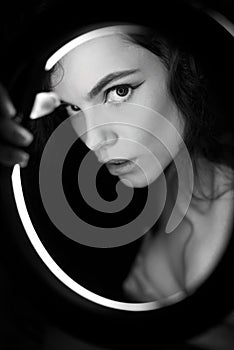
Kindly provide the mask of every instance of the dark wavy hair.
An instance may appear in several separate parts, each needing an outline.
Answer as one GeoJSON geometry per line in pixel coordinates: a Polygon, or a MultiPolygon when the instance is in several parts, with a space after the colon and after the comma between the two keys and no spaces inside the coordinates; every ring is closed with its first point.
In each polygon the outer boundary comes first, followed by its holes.
{"type": "Polygon", "coordinates": [[[129,35],[129,38],[134,44],[142,46],[158,56],[168,71],[168,77],[167,86],[170,94],[184,119],[184,132],[183,139],[188,150],[193,164],[197,188],[201,196],[194,196],[198,199],[214,199],[218,198],[234,186],[233,179],[234,162],[233,157],[234,150],[233,135],[233,130],[230,130],[229,123],[226,123],[227,128],[224,127],[226,121],[223,115],[215,114],[212,105],[213,98],[209,89],[210,83],[201,61],[185,48],[178,45],[154,31],[146,35],[142,34],[129,35]],[[225,173],[226,187],[221,191],[207,195],[203,190],[200,180],[198,159],[206,159],[211,168],[215,164],[216,168],[225,169],[225,173]]]}
{"type": "MultiPolygon", "coordinates": [[[[173,44],[166,38],[154,31],[150,31],[145,35],[145,33],[123,36],[123,39],[147,49],[159,57],[169,73],[167,82],[168,90],[184,119],[185,125],[183,138],[190,155],[192,161],[195,176],[201,197],[195,197],[201,199],[214,199],[220,197],[224,191],[215,193],[208,195],[204,193],[200,184],[200,179],[198,161],[200,158],[207,160],[211,167],[215,165],[216,167],[221,169],[225,166],[226,172],[224,173],[227,185],[225,191],[231,189],[233,186],[233,175],[230,170],[234,169],[233,153],[234,145],[232,141],[233,133],[230,129],[220,128],[220,120],[223,116],[214,113],[211,105],[212,101],[210,97],[209,82],[202,65],[192,54],[182,47],[173,44]]],[[[35,134],[35,141],[38,149],[45,143],[52,132],[60,123],[66,117],[66,113],[60,111],[55,114],[53,113],[47,118],[43,118],[29,123],[29,127],[35,134]]],[[[61,63],[57,63],[45,76],[44,84],[41,90],[49,91],[53,88],[51,84],[51,75],[57,73],[60,81],[63,73],[61,63]]]]}

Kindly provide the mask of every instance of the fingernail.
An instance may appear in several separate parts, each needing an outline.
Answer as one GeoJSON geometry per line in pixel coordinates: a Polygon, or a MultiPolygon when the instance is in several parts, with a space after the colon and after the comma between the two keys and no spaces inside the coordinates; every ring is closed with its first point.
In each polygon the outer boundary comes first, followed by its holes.
{"type": "Polygon", "coordinates": [[[25,145],[28,145],[33,139],[33,135],[26,130],[24,129],[18,129],[16,133],[17,140],[21,143],[25,145]]]}
{"type": "Polygon", "coordinates": [[[30,156],[26,153],[21,153],[20,156],[21,159],[19,163],[20,167],[26,167],[28,163],[29,157],[30,156]]]}
{"type": "Polygon", "coordinates": [[[7,100],[9,101],[6,101],[6,108],[10,116],[14,116],[16,113],[16,112],[15,108],[11,102],[12,101],[7,100]]]}
{"type": "Polygon", "coordinates": [[[0,92],[1,100],[0,109],[2,113],[10,116],[13,117],[16,113],[15,107],[13,105],[9,96],[8,92],[5,87],[2,86],[2,84],[0,84],[0,92]]]}

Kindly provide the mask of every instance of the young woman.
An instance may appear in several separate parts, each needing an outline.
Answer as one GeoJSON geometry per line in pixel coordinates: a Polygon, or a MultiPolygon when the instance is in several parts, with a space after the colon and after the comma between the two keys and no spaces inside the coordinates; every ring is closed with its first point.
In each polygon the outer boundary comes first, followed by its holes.
{"type": "MultiPolygon", "coordinates": [[[[167,199],[156,230],[150,228],[123,284],[123,288],[133,301],[141,302],[159,300],[163,301],[169,297],[186,295],[200,284],[212,270],[226,245],[230,234],[233,205],[233,165],[228,149],[218,140],[216,126],[209,109],[205,77],[194,57],[182,49],[171,45],[167,40],[151,30],[132,34],[113,26],[113,33],[101,36],[94,36],[67,53],[49,72],[44,90],[56,93],[60,100],[66,103],[66,111],[77,134],[89,149],[93,151],[99,162],[105,164],[112,175],[118,176],[125,185],[140,188],[159,182],[164,171],[167,184],[167,199]],[[175,161],[183,169],[184,164],[183,151],[186,146],[193,164],[194,178],[194,186],[189,208],[179,225],[170,234],[166,234],[166,226],[174,204],[177,211],[183,211],[183,204],[189,194],[190,187],[184,189],[180,202],[175,202],[178,188],[175,161]],[[166,150],[169,145],[173,148],[173,155],[166,150]],[[116,161],[129,161],[119,166],[116,161]],[[161,143],[160,138],[164,140],[166,144],[161,143]]],[[[31,126],[38,145],[42,142],[49,125],[44,117],[34,125],[32,120],[31,126]]],[[[15,153],[9,158],[9,148],[1,151],[1,161],[8,165],[20,161],[22,165],[26,165],[25,156],[15,153]]],[[[17,125],[14,131],[25,135],[23,144],[18,138],[16,145],[29,144],[33,136],[17,125]]],[[[16,112],[8,101],[5,106],[6,114],[12,115],[16,112]]],[[[48,95],[48,104],[53,104],[53,95],[48,95]]],[[[51,130],[55,127],[52,123],[51,130]]]]}

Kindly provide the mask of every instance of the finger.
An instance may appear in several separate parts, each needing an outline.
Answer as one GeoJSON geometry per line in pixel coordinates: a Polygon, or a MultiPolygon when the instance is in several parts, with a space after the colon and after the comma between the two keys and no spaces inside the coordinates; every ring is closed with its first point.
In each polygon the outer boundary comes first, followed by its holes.
{"type": "Polygon", "coordinates": [[[0,145],[0,163],[5,166],[13,166],[16,164],[20,164],[21,167],[25,167],[27,165],[29,158],[29,154],[21,150],[10,146],[0,145]]]}
{"type": "Polygon", "coordinates": [[[0,139],[2,143],[10,143],[11,145],[22,146],[27,146],[31,143],[33,139],[33,135],[26,129],[20,125],[13,121],[8,119],[2,119],[4,120],[0,120],[0,139]]]}
{"type": "Polygon", "coordinates": [[[15,116],[16,112],[15,108],[12,102],[6,89],[0,84],[0,118],[8,117],[13,118],[11,117],[15,116]]]}

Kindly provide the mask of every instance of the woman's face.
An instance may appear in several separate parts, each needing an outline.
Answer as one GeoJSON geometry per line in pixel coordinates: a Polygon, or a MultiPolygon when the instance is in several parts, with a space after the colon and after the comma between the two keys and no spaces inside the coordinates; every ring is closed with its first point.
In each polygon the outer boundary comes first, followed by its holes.
{"type": "MultiPolygon", "coordinates": [[[[77,47],[70,52],[60,61],[62,68],[55,71],[52,77],[52,83],[61,100],[68,102],[79,107],[80,111],[71,121],[78,135],[95,154],[100,162],[106,162],[113,159],[124,159],[133,160],[134,167],[107,166],[110,172],[128,185],[124,180],[129,180],[132,187],[143,187],[156,180],[162,171],[172,160],[171,156],[156,135],[162,135],[175,149],[174,155],[179,152],[180,146],[178,139],[171,131],[167,124],[155,118],[158,114],[162,115],[164,120],[169,121],[182,136],[183,129],[183,121],[167,89],[168,72],[163,64],[157,56],[148,50],[131,42],[121,35],[115,34],[93,39],[77,47]],[[159,162],[155,161],[155,156],[159,162]]],[[[72,114],[77,113],[68,106],[68,111],[72,114]]]]}

